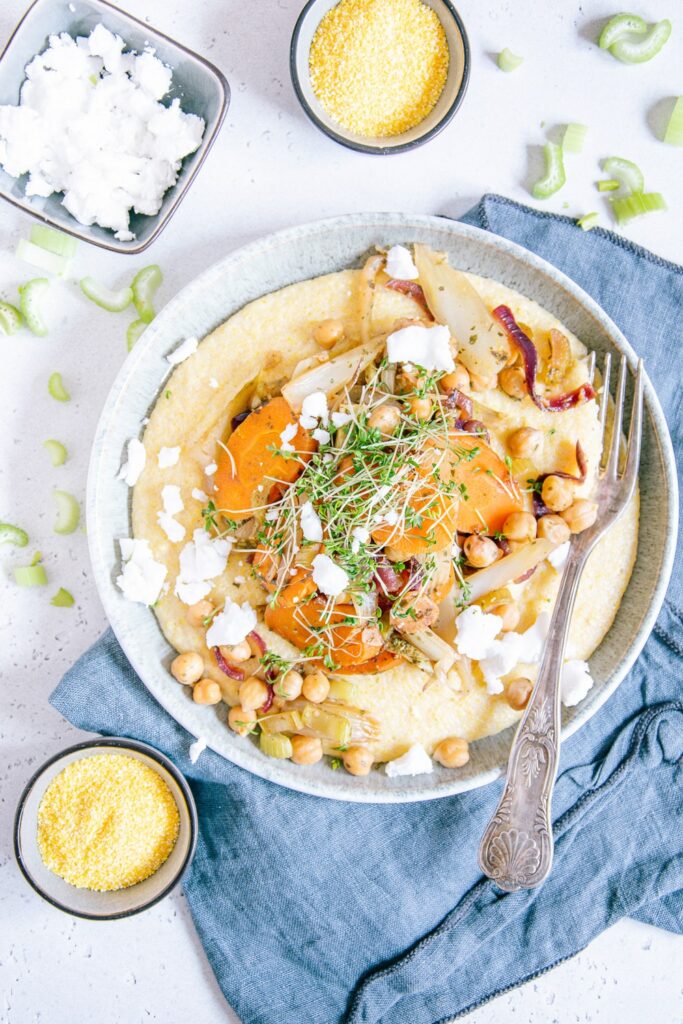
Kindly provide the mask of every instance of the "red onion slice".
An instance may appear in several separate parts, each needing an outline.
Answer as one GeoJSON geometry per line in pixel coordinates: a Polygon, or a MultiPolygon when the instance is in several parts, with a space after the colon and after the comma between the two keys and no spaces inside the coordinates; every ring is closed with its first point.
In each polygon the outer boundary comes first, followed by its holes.
{"type": "Polygon", "coordinates": [[[262,637],[255,631],[251,631],[247,636],[247,640],[254,656],[263,656],[266,652],[266,644],[262,637]]]}
{"type": "Polygon", "coordinates": [[[473,416],[473,403],[472,399],[457,388],[453,388],[447,394],[444,400],[444,404],[445,408],[450,409],[458,408],[462,410],[469,421],[473,416]]]}
{"type": "Polygon", "coordinates": [[[263,714],[267,713],[270,709],[273,703],[274,697],[274,692],[273,685],[267,682],[268,690],[268,696],[259,710],[260,713],[263,714]]]}
{"type": "Polygon", "coordinates": [[[227,676],[233,679],[240,681],[244,680],[245,676],[244,671],[236,667],[230,665],[223,656],[218,647],[213,647],[212,651],[219,669],[227,676]]]}
{"type": "Polygon", "coordinates": [[[392,279],[387,282],[385,287],[398,292],[409,296],[421,307],[430,320],[434,318],[428,306],[424,292],[421,285],[414,281],[399,279],[392,279]]]}
{"type": "Polygon", "coordinates": [[[243,422],[251,415],[252,410],[247,409],[241,412],[234,416],[231,420],[231,428],[233,431],[243,422]]]}

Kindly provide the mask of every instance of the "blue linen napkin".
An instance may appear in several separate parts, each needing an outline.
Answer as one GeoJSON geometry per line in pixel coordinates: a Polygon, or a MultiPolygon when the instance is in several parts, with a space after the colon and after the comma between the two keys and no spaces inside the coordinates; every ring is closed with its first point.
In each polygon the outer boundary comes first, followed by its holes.
{"type": "MultiPolygon", "coordinates": [[[[683,933],[683,703],[679,702],[683,650],[679,545],[672,587],[655,629],[635,667],[610,700],[563,748],[554,805],[556,854],[552,875],[538,891],[504,895],[478,873],[476,853],[482,830],[498,800],[501,784],[427,803],[389,806],[340,803],[288,791],[255,777],[208,751],[193,766],[188,759],[189,735],[159,707],[130,666],[110,631],[66,675],[51,697],[53,705],[80,728],[141,739],[163,750],[190,779],[199,810],[200,839],[185,887],[193,918],[223,993],[245,1024],[435,1024],[465,1013],[580,951],[592,938],[624,915],[683,933]]],[[[600,228],[584,235],[569,218],[541,213],[496,196],[487,196],[463,219],[517,241],[557,265],[595,297],[643,356],[666,413],[676,449],[682,449],[681,376],[675,347],[683,311],[683,270],[600,228]]]]}

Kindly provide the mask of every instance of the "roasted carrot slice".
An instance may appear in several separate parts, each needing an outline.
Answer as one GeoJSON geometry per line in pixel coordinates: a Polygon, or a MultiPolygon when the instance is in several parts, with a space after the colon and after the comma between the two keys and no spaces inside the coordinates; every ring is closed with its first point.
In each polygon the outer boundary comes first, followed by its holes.
{"type": "Polygon", "coordinates": [[[295,415],[284,398],[277,397],[250,414],[231,434],[225,447],[219,446],[216,461],[218,466],[214,479],[217,490],[215,500],[217,507],[233,520],[249,519],[255,507],[264,505],[280,496],[283,484],[287,486],[296,480],[303,468],[300,459],[305,462],[316,449],[316,443],[308,433],[299,426],[295,415]],[[282,447],[281,433],[290,425],[297,425],[297,432],[291,442],[301,459],[288,458],[273,451],[282,447]]]}
{"type": "Polygon", "coordinates": [[[390,651],[386,650],[381,652],[375,657],[361,664],[346,666],[343,671],[343,675],[370,674],[378,674],[388,670],[397,666],[403,662],[402,658],[390,651]]]}

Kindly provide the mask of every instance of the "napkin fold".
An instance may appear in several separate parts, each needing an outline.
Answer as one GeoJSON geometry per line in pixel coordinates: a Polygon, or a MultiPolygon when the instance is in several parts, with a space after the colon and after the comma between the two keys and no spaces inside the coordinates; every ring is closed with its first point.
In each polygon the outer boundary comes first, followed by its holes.
{"type": "MultiPolygon", "coordinates": [[[[187,756],[192,737],[159,706],[135,674],[110,631],[64,676],[50,701],[74,725],[99,733],[125,735],[149,742],[169,755],[190,780],[199,810],[200,842],[184,886],[193,918],[223,993],[245,1024],[442,1024],[571,957],[613,922],[627,915],[683,933],[683,704],[680,700],[683,645],[681,601],[683,585],[679,544],[672,586],[652,635],[632,671],[602,709],[564,745],[554,802],[556,854],[552,875],[538,891],[504,894],[478,873],[476,854],[481,833],[499,798],[502,783],[432,802],[391,806],[341,803],[292,792],[257,778],[207,750],[193,766],[187,756]]],[[[677,452],[682,449],[681,375],[676,347],[683,315],[683,269],[599,228],[583,234],[569,218],[538,212],[498,196],[486,196],[463,220],[519,242],[556,265],[594,296],[642,355],[666,413],[677,452]]]]}

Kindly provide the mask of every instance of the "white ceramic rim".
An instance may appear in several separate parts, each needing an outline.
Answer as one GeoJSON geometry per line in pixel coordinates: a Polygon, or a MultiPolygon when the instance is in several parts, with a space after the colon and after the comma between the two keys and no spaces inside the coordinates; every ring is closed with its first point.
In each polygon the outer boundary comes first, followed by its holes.
{"type": "MultiPolygon", "coordinates": [[[[110,554],[113,536],[100,534],[97,516],[99,497],[99,469],[106,443],[106,422],[125,400],[126,389],[147,349],[158,346],[159,332],[153,328],[173,320],[175,309],[191,301],[196,304],[217,273],[248,256],[257,256],[267,248],[301,242],[302,236],[314,236],[351,227],[401,228],[408,239],[411,229],[445,231],[509,254],[553,280],[558,288],[569,293],[600,326],[614,346],[625,354],[632,370],[637,366],[637,356],[622,332],[599,306],[581,287],[545,260],[508,239],[473,226],[431,215],[389,212],[345,215],[311,222],[276,232],[235,250],[205,270],[168,303],[140,339],[119,372],[106,399],[95,434],[89,466],[86,503],[88,545],[96,583],[109,622],[133,668],[162,707],[194,737],[198,732],[187,716],[170,708],[161,690],[145,679],[136,647],[124,639],[120,627],[129,604],[116,600],[110,554]]],[[[667,486],[666,538],[658,580],[648,609],[621,662],[591,701],[576,708],[571,721],[563,723],[561,738],[564,742],[602,707],[634,664],[650,634],[660,610],[673,567],[678,523],[678,484],[673,449],[664,414],[652,384],[645,375],[645,409],[653,424],[667,486]]],[[[503,776],[506,765],[474,775],[430,786],[426,775],[424,787],[412,785],[409,789],[373,790],[364,786],[353,787],[354,778],[348,775],[351,785],[311,776],[294,769],[290,762],[268,759],[268,771],[254,755],[252,744],[234,742],[229,755],[215,749],[207,739],[208,747],[238,766],[266,780],[297,791],[331,799],[377,803],[412,802],[449,796],[488,784],[503,776]]]]}

